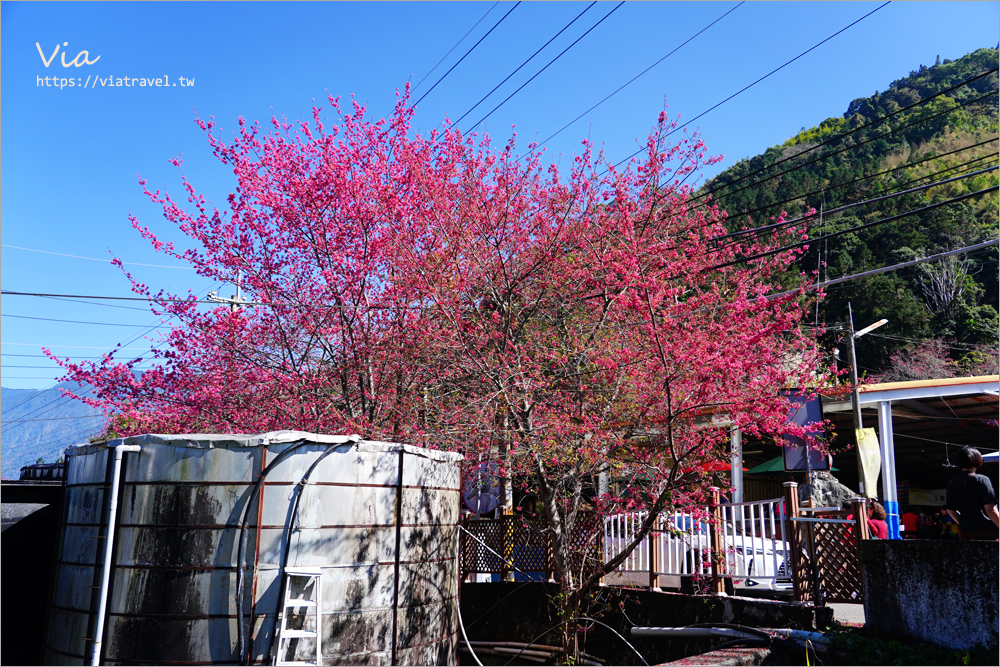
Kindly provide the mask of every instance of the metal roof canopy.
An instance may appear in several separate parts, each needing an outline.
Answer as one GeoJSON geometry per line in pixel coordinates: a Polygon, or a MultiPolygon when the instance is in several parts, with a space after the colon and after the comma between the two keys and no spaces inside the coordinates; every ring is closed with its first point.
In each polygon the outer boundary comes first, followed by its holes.
{"type": "MultiPolygon", "coordinates": [[[[943,484],[956,470],[947,466],[956,446],[973,446],[985,452],[996,451],[998,446],[997,427],[986,422],[998,420],[998,390],[1000,386],[1000,375],[865,385],[859,389],[865,427],[877,427],[880,422],[878,412],[888,406],[896,465],[906,478],[921,483],[939,480],[943,484]]],[[[837,400],[823,403],[824,416],[831,421],[843,440],[854,442],[850,401],[837,400]]],[[[844,469],[846,479],[857,474],[855,457],[839,456],[836,463],[844,469]]],[[[884,439],[880,431],[880,442],[884,439]]]]}

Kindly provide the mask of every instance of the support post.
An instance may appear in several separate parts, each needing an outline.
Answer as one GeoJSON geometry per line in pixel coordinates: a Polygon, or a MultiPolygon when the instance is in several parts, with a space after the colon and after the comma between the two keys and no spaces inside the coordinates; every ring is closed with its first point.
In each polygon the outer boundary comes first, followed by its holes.
{"type": "Polygon", "coordinates": [[[867,509],[866,505],[867,501],[865,498],[856,498],[851,501],[851,506],[855,524],[855,541],[859,560],[860,556],[861,542],[866,539],[870,538],[867,519],[867,509]]]}
{"type": "Polygon", "coordinates": [[[784,490],[784,504],[786,517],[788,548],[786,555],[787,562],[792,576],[794,593],[796,601],[805,601],[808,597],[807,591],[808,581],[804,567],[804,561],[798,524],[794,520],[799,514],[797,483],[793,482],[786,482],[783,484],[784,490]]]}
{"type": "Polygon", "coordinates": [[[879,438],[882,472],[884,506],[889,539],[901,539],[899,527],[899,507],[898,502],[894,453],[894,443],[891,408],[891,401],[881,401],[878,406],[879,428],[879,438]]]}
{"type": "MultiPolygon", "coordinates": [[[[856,439],[859,428],[863,428],[862,416],[861,412],[859,390],[855,344],[855,332],[851,304],[848,302],[848,312],[849,316],[848,327],[848,334],[849,344],[848,348],[850,368],[852,412],[856,439]]],[[[855,446],[857,458],[859,493],[865,495],[864,469],[859,446],[855,446]]]]}
{"type": "Polygon", "coordinates": [[[731,466],[732,470],[731,474],[731,478],[733,488],[732,495],[732,504],[742,503],[744,499],[743,463],[742,452],[742,431],[734,425],[731,430],[731,466]]]}
{"type": "Polygon", "coordinates": [[[712,520],[710,524],[712,587],[712,596],[726,596],[723,574],[725,568],[724,547],[722,536],[722,517],[720,488],[711,487],[711,510],[712,520]]]}
{"type": "Polygon", "coordinates": [[[660,545],[658,525],[662,518],[658,517],[655,520],[654,526],[647,537],[648,550],[649,556],[648,562],[649,568],[649,588],[653,591],[660,591],[659,582],[659,566],[660,562],[659,543],[660,545]]]}

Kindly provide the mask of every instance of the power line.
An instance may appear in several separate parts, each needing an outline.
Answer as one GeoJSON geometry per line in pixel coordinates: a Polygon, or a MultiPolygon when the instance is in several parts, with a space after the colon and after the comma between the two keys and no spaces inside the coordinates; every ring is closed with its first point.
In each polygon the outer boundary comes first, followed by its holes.
{"type": "MultiPolygon", "coordinates": [[[[915,436],[900,432],[901,433],[894,433],[894,437],[902,437],[945,445],[956,447],[961,447],[966,446],[961,444],[938,440],[931,439],[915,436]]],[[[977,449],[981,451],[995,451],[995,450],[977,445],[977,449]]],[[[971,418],[965,421],[973,422],[977,421],[971,418]]],[[[898,415],[892,415],[895,417],[898,415]]]]}
{"type": "Polygon", "coordinates": [[[568,46],[524,83],[477,122],[472,128],[473,130],[477,127],[521,90],[530,83],[538,76],[563,55],[602,23],[602,22],[626,3],[622,0],[610,11],[602,18],[590,28],[568,46]]]}
{"type": "MultiPolygon", "coordinates": [[[[61,348],[84,349],[108,349],[107,346],[89,346],[69,345],[49,344],[27,343],[5,342],[0,342],[0,345],[25,346],[32,347],[61,348]]],[[[147,348],[116,347],[115,350],[146,350],[147,348]]],[[[116,297],[108,297],[112,299],[116,297]]]]}
{"type": "Polygon", "coordinates": [[[797,248],[810,245],[819,241],[859,231],[931,210],[946,205],[984,194],[998,189],[998,185],[993,187],[962,195],[917,209],[890,217],[812,238],[805,241],[749,256],[703,269],[703,271],[714,270],[780,253],[797,248]]]}
{"type": "MultiPolygon", "coordinates": [[[[801,164],[745,187],[732,193],[725,194],[733,194],[751,187],[755,187],[769,180],[808,166],[829,157],[859,147],[877,139],[883,138],[895,132],[931,119],[940,115],[950,113],[965,106],[969,105],[996,94],[998,91],[993,91],[978,98],[964,102],[955,107],[930,116],[924,117],[906,125],[893,129],[886,133],[866,140],[845,148],[839,149],[809,162],[801,164]]],[[[698,208],[708,207],[707,203],[698,208]]]]}
{"type": "Polygon", "coordinates": [[[38,369],[47,369],[58,370],[62,367],[56,366],[24,365],[17,365],[3,364],[1,368],[15,368],[38,369]]]}
{"type": "Polygon", "coordinates": [[[727,16],[741,6],[745,2],[741,1],[722,15],[696,33],[670,52],[658,60],[598,102],[538,144],[542,146],[559,134],[571,126],[642,76],[651,70],[727,16]]]}
{"type": "MultiPolygon", "coordinates": [[[[895,192],[875,198],[849,204],[804,216],[799,218],[750,229],[729,233],[715,237],[711,240],[716,241],[764,232],[774,231],[780,228],[794,225],[824,215],[829,215],[865,205],[875,203],[918,192],[949,183],[996,170],[998,166],[992,166],[975,171],[910,189],[895,192]]],[[[816,241],[827,237],[817,237],[816,241]]]]}
{"type": "MultiPolygon", "coordinates": [[[[846,276],[839,278],[804,286],[805,291],[812,291],[855,280],[866,278],[928,262],[935,261],[954,255],[968,253],[994,245],[1000,244],[1000,240],[996,239],[991,240],[961,248],[910,261],[846,276]]],[[[795,294],[799,290],[791,290],[772,294],[764,298],[778,298],[795,294]]]]}
{"type": "MultiPolygon", "coordinates": [[[[151,325],[126,324],[101,322],[83,321],[79,321],[29,316],[23,316],[4,313],[0,313],[0,317],[8,317],[12,318],[33,320],[66,323],[108,326],[128,327],[137,328],[146,328],[151,325]]],[[[163,326],[172,326],[174,325],[157,325],[156,328],[163,326]]]]}
{"type": "MultiPolygon", "coordinates": [[[[0,356],[22,357],[41,358],[50,358],[46,355],[42,354],[28,354],[6,353],[0,353],[0,356]]],[[[77,357],[83,359],[100,359],[104,357],[77,357]]]]}
{"type": "MultiPolygon", "coordinates": [[[[930,115],[919,118],[913,121],[890,130],[882,134],[875,135],[851,145],[843,147],[762,179],[731,192],[722,193],[722,197],[733,195],[751,188],[757,187],[764,183],[784,175],[811,165],[847,151],[853,150],[872,142],[885,138],[895,133],[943,115],[947,115],[964,107],[970,105],[997,94],[998,90],[993,90],[979,97],[960,103],[955,106],[930,115]]],[[[690,200],[693,201],[706,197],[710,192],[690,200]]],[[[804,151],[793,158],[810,151],[804,151]]],[[[760,173],[771,166],[754,173],[760,173]]],[[[702,207],[709,206],[706,202],[702,207]]]]}
{"type": "Polygon", "coordinates": [[[971,351],[978,351],[985,347],[994,353],[998,351],[994,348],[990,348],[986,345],[977,346],[975,345],[963,345],[959,343],[953,343],[946,344],[935,339],[918,339],[882,334],[871,333],[866,335],[905,342],[920,343],[934,343],[948,349],[971,351]]]}
{"type": "Polygon", "coordinates": [[[498,22],[468,50],[438,81],[411,106],[415,107],[447,77],[476,47],[492,33],[494,29],[500,25],[521,2],[519,0],[514,5],[498,22]]]}
{"type": "MultiPolygon", "coordinates": [[[[44,250],[36,249],[4,244],[0,244],[2,247],[21,250],[67,257],[100,262],[105,263],[112,263],[113,260],[81,256],[44,250]]],[[[194,270],[194,267],[163,265],[121,261],[121,264],[156,268],[194,270]]]]}
{"type": "Polygon", "coordinates": [[[420,86],[423,82],[458,46],[486,17],[499,4],[499,0],[497,0],[463,36],[453,46],[431,69],[414,87],[414,90],[420,86]]]}
{"type": "MultiPolygon", "coordinates": [[[[668,133],[665,137],[680,130],[756,85],[820,46],[824,44],[891,3],[890,0],[821,41],[745,87],[668,133]]],[[[616,168],[630,159],[641,153],[645,149],[639,149],[614,165],[616,168]]]]}
{"type": "Polygon", "coordinates": [[[73,303],[77,303],[122,309],[133,310],[148,313],[148,309],[110,304],[70,299],[55,297],[45,297],[49,299],[73,303]]]}
{"type": "Polygon", "coordinates": [[[55,421],[69,420],[88,419],[96,417],[101,415],[83,415],[79,416],[46,418],[27,419],[1,420],[5,423],[21,423],[32,422],[55,421]]]}
{"type": "Polygon", "coordinates": [[[483,97],[457,120],[453,124],[457,125],[476,108],[519,71],[552,42],[594,6],[597,2],[595,0],[560,30],[520,65],[483,97]]]}
{"type": "MultiPolygon", "coordinates": [[[[15,296],[48,297],[58,297],[66,299],[89,299],[145,302],[158,304],[179,303],[219,306],[218,302],[205,300],[152,297],[128,297],[93,295],[85,295],[42,293],[0,290],[0,295],[15,296]]],[[[347,310],[425,310],[426,306],[378,305],[349,305],[321,304],[313,307],[320,308],[347,310]]],[[[244,301],[241,305],[254,307],[263,306],[274,308],[300,308],[302,304],[290,303],[281,303],[250,301],[244,301]]],[[[59,347],[84,347],[82,346],[55,346],[59,347]]],[[[100,347],[92,349],[105,349],[100,347]]]]}
{"type": "MultiPolygon", "coordinates": [[[[126,340],[124,344],[120,343],[109,351],[108,354],[113,354],[116,350],[131,349],[145,350],[145,348],[128,348],[127,346],[133,342],[157,329],[157,325],[151,325],[147,330],[136,334],[131,338],[126,340]]],[[[55,403],[61,399],[70,400],[68,396],[61,395],[56,399],[34,410],[23,416],[28,417],[36,415],[42,409],[55,403]]],[[[81,346],[55,345],[44,345],[49,348],[55,347],[87,349],[106,349],[108,348],[81,346]]],[[[31,401],[35,397],[30,397],[14,406],[12,406],[7,410],[13,410],[31,401]]],[[[56,382],[49,387],[41,391],[47,391],[58,387],[60,383],[56,382]]],[[[27,346],[30,344],[16,343],[6,343],[0,342],[0,344],[17,345],[27,346]]],[[[42,379],[40,378],[18,378],[21,379],[42,379]]],[[[47,295],[50,296],[67,296],[65,295],[47,295]]],[[[54,409],[49,406],[49,410],[54,409]]],[[[155,345],[150,351],[156,347],[155,345]]]]}
{"type": "MultiPolygon", "coordinates": [[[[998,138],[992,138],[975,144],[937,155],[932,155],[913,162],[902,165],[840,183],[829,185],[821,189],[802,194],[780,201],[740,212],[739,215],[745,216],[792,202],[866,180],[879,176],[909,168],[920,164],[991,143],[997,142],[998,138]]],[[[962,164],[968,164],[983,159],[982,156],[962,164]]],[[[946,169],[936,173],[942,173],[950,169],[946,169]]],[[[997,152],[989,155],[992,156],[997,155],[997,152]]]]}
{"type": "MultiPolygon", "coordinates": [[[[873,120],[842,134],[835,136],[800,153],[783,158],[755,172],[746,175],[736,180],[732,181],[692,199],[694,201],[707,197],[722,189],[726,188],[761,173],[766,170],[842,139],[897,115],[969,84],[992,73],[997,72],[1000,68],[994,68],[983,72],[978,75],[928,97],[873,120]]],[[[723,193],[719,196],[726,196],[739,192],[747,188],[742,188],[731,193],[723,193]]],[[[897,128],[895,132],[911,125],[907,125],[897,128]]],[[[931,116],[921,120],[925,120],[936,116],[931,116]]],[[[954,108],[961,108],[963,104],[954,108]]],[[[864,145],[860,143],[856,145],[864,145]]],[[[827,156],[837,153],[832,153],[827,156]]]]}

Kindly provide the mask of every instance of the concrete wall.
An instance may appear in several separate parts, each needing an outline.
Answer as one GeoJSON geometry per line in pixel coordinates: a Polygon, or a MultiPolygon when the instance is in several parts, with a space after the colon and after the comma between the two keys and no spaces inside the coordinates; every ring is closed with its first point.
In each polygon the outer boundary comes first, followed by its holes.
{"type": "Polygon", "coordinates": [[[887,633],[911,637],[949,648],[964,649],[980,644],[987,647],[998,647],[998,594],[997,579],[1000,568],[1000,545],[996,542],[972,542],[921,540],[866,540],[862,546],[862,570],[867,627],[887,633]]]}
{"type": "MultiPolygon", "coordinates": [[[[649,664],[656,664],[705,653],[725,640],[687,637],[633,638],[630,631],[633,626],[681,626],[699,623],[721,623],[825,631],[833,621],[832,609],[807,607],[785,602],[734,597],[723,598],[607,587],[596,590],[581,615],[596,617],[627,639],[649,664]]],[[[546,629],[558,627],[559,618],[549,603],[550,597],[558,593],[558,587],[545,583],[462,583],[460,595],[460,607],[469,640],[531,642],[558,646],[559,639],[555,631],[542,635],[546,629]]],[[[613,665],[641,665],[639,658],[617,637],[599,625],[586,635],[585,650],[613,665]]],[[[486,665],[488,656],[480,656],[486,665]]]]}

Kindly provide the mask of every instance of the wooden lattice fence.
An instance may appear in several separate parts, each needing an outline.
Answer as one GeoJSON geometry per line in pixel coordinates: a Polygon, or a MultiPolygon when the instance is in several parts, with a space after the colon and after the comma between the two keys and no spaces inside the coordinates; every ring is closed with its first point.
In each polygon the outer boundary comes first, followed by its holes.
{"type": "MultiPolygon", "coordinates": [[[[554,578],[554,566],[549,533],[542,522],[528,520],[520,516],[507,515],[496,519],[468,520],[464,522],[461,540],[461,575],[463,579],[472,574],[498,574],[502,580],[515,573],[537,579],[550,580],[554,578]]],[[[575,571],[588,570],[603,564],[601,534],[591,540],[591,532],[585,527],[571,537],[571,542],[577,546],[574,552],[579,557],[569,564],[575,571]],[[586,548],[587,541],[591,547],[586,548]]]]}
{"type": "Polygon", "coordinates": [[[812,601],[815,606],[836,602],[859,603],[864,601],[861,572],[860,551],[861,541],[869,538],[866,508],[863,500],[854,501],[851,510],[818,511],[799,507],[796,483],[785,483],[785,501],[792,527],[790,531],[790,555],[796,601],[812,601]],[[852,513],[853,519],[846,519],[852,513]]]}

